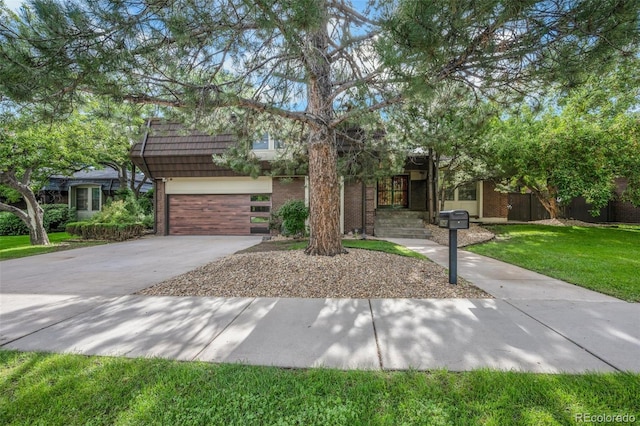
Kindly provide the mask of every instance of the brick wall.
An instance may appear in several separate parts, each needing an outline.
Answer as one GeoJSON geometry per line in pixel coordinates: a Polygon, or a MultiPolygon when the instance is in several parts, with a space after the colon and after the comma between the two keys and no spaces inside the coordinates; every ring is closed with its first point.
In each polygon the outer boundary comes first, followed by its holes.
{"type": "Polygon", "coordinates": [[[166,198],[165,189],[165,183],[160,179],[156,179],[154,182],[154,196],[155,212],[156,230],[155,228],[156,235],[166,235],[167,228],[166,225],[166,221],[167,219],[165,215],[166,210],[165,207],[166,198]]]}
{"type": "Polygon", "coordinates": [[[376,206],[376,184],[371,184],[366,186],[365,193],[365,201],[366,205],[365,212],[365,233],[368,235],[374,235],[374,229],[376,206]]]}
{"type": "Polygon", "coordinates": [[[488,181],[483,181],[483,217],[488,218],[507,218],[508,214],[508,194],[497,191],[495,191],[495,183],[488,181]]]}
{"type": "Polygon", "coordinates": [[[353,232],[354,229],[358,229],[361,234],[363,228],[362,219],[363,204],[362,203],[362,182],[345,182],[344,187],[344,232],[346,233],[353,232]]]}
{"type": "Polygon", "coordinates": [[[271,211],[274,212],[278,210],[287,200],[305,200],[305,190],[304,185],[305,181],[305,177],[295,177],[293,178],[273,178],[272,185],[272,206],[271,211]]]}

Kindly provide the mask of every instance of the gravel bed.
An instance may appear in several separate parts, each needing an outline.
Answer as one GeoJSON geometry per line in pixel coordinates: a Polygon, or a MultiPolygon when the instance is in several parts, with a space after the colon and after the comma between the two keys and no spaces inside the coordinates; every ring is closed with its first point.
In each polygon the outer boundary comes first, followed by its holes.
{"type": "Polygon", "coordinates": [[[411,258],[374,251],[358,249],[349,249],[349,253],[332,257],[306,255],[300,250],[248,253],[235,254],[218,260],[197,269],[145,289],[136,294],[145,295],[241,297],[340,298],[493,298],[488,294],[460,278],[456,286],[448,283],[448,273],[444,268],[430,261],[411,258]]]}

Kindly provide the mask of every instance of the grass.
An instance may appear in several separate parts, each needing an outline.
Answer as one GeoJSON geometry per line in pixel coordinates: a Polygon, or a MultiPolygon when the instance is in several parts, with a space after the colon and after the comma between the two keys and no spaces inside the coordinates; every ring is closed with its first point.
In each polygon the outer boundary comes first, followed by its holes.
{"type": "Polygon", "coordinates": [[[573,424],[581,413],[640,416],[640,375],[627,373],[572,375],[549,375],[482,370],[463,373],[442,371],[420,372],[374,372],[319,369],[298,370],[228,364],[215,364],[147,359],[135,359],[0,351],[0,424],[39,424],[82,425],[163,424],[182,425],[205,424],[246,425],[256,424],[361,425],[430,424],[435,425],[540,425],[573,424]]]}
{"type": "MultiPolygon", "coordinates": [[[[379,251],[402,256],[420,259],[428,259],[423,255],[411,250],[403,246],[386,241],[378,240],[364,240],[344,239],[342,242],[344,248],[354,248],[379,251]]],[[[293,240],[266,241],[244,250],[237,252],[240,253],[258,252],[271,251],[300,250],[306,248],[308,244],[308,240],[304,239],[293,240]]]]}
{"type": "Polygon", "coordinates": [[[628,301],[640,302],[640,281],[637,276],[640,269],[640,226],[600,227],[563,227],[536,225],[506,225],[491,228],[497,235],[497,240],[468,248],[469,251],[494,258],[587,288],[628,301]]]}
{"type": "Polygon", "coordinates": [[[74,241],[76,237],[65,232],[48,233],[51,245],[47,246],[31,246],[28,235],[18,236],[4,236],[0,237],[0,260],[5,260],[59,251],[106,243],[99,241],[74,241]]]}

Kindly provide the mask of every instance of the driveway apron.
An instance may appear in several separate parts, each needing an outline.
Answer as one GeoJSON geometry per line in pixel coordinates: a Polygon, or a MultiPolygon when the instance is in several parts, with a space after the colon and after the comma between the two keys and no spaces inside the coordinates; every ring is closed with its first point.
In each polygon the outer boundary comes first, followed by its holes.
{"type": "Polygon", "coordinates": [[[154,284],[194,269],[219,258],[256,244],[261,240],[256,237],[202,236],[173,236],[169,237],[148,237],[137,240],[89,247],[34,256],[0,262],[0,344],[6,343],[81,314],[121,296],[130,294],[154,284]]]}

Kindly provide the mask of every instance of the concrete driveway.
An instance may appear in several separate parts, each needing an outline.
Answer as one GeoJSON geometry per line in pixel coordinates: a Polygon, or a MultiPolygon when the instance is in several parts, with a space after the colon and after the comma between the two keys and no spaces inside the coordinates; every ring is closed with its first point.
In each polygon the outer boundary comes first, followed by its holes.
{"type": "Polygon", "coordinates": [[[261,239],[256,237],[203,236],[174,236],[170,237],[150,237],[137,240],[77,249],[11,260],[0,262],[0,345],[26,333],[25,324],[34,331],[57,323],[121,296],[127,295],[225,256],[258,243],[261,239]]]}

